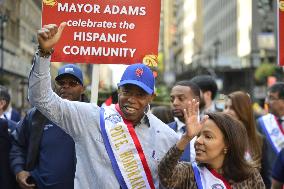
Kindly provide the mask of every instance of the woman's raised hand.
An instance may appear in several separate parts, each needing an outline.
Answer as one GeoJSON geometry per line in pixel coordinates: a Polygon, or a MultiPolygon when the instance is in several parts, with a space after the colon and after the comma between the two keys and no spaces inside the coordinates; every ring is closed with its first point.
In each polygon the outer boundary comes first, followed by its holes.
{"type": "Polygon", "coordinates": [[[184,135],[186,135],[185,137],[189,138],[190,139],[194,138],[200,131],[202,127],[202,125],[208,117],[209,116],[205,116],[200,122],[199,111],[199,102],[196,100],[194,99],[188,102],[188,104],[187,109],[184,109],[184,115],[186,127],[186,131],[184,135]]]}

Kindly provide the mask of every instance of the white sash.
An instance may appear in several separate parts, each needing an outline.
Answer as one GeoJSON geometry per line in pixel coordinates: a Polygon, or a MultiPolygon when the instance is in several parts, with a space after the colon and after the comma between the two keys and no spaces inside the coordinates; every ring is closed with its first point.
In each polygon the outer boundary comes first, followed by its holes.
{"type": "Polygon", "coordinates": [[[271,114],[267,114],[267,115],[261,117],[260,120],[260,125],[262,128],[264,132],[264,133],[272,145],[275,152],[278,154],[283,147],[284,149],[284,136],[279,126],[275,116],[271,114]]]}
{"type": "Polygon", "coordinates": [[[102,134],[106,147],[109,156],[115,173],[122,188],[130,188],[129,189],[133,188],[142,189],[142,188],[149,189],[154,189],[154,185],[149,167],[148,166],[145,156],[135,132],[134,128],[129,123],[125,123],[122,118],[120,114],[116,111],[114,105],[109,107],[105,107],[104,112],[101,112],[101,124],[102,134]],[[102,115],[105,118],[102,120],[102,115]],[[104,122],[102,125],[103,120],[104,122]]]}
{"type": "Polygon", "coordinates": [[[199,166],[194,162],[192,165],[194,172],[194,174],[198,189],[231,189],[230,185],[226,182],[226,184],[224,181],[217,177],[210,171],[204,166],[199,166]]]}

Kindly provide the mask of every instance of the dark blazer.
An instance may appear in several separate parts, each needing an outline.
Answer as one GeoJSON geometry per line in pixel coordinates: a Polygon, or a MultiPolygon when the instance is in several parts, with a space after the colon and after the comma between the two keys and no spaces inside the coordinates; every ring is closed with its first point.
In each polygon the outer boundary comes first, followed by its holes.
{"type": "Polygon", "coordinates": [[[261,166],[260,173],[266,187],[266,189],[270,189],[271,187],[271,173],[269,171],[269,164],[270,166],[269,157],[268,150],[267,150],[269,145],[265,137],[263,137],[263,145],[262,149],[261,166]]]}
{"type": "Polygon", "coordinates": [[[263,117],[259,117],[257,120],[257,127],[258,131],[262,134],[264,138],[264,142],[262,152],[262,168],[260,172],[262,176],[264,182],[266,186],[266,188],[270,188],[271,184],[271,180],[272,170],[273,165],[277,157],[277,154],[273,148],[272,144],[269,141],[266,137],[267,137],[264,130],[263,129],[260,125],[261,119],[263,117]]]}
{"type": "Polygon", "coordinates": [[[21,120],[21,116],[19,112],[13,108],[12,109],[11,116],[11,120],[16,121],[14,122],[19,122],[21,120]]]}
{"type": "MultiPolygon", "coordinates": [[[[188,144],[182,155],[180,159],[180,161],[184,161],[188,162],[192,161],[190,159],[190,144],[188,144]]],[[[174,130],[176,133],[177,131],[177,122],[175,121],[168,124],[168,126],[174,130]]]]}
{"type": "Polygon", "coordinates": [[[268,165],[268,169],[271,176],[272,171],[272,167],[277,157],[277,154],[272,145],[267,138],[266,134],[262,127],[261,126],[260,122],[261,118],[261,117],[257,119],[257,127],[260,133],[266,138],[267,148],[268,160],[269,164],[268,165]]]}
{"type": "Polygon", "coordinates": [[[0,188],[3,189],[13,189],[17,188],[16,182],[15,180],[15,176],[13,175],[9,165],[9,153],[11,146],[11,141],[8,130],[8,124],[7,120],[3,119],[0,119],[0,188]]]}

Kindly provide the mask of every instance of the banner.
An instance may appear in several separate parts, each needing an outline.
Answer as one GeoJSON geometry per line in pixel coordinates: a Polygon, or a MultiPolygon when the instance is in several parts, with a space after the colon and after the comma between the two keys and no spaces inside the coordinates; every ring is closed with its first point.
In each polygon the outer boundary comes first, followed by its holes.
{"type": "Polygon", "coordinates": [[[43,0],[42,21],[42,25],[51,24],[53,23],[58,25],[62,22],[66,22],[67,26],[64,30],[61,38],[59,42],[55,47],[55,51],[52,57],[52,61],[61,62],[86,63],[103,64],[129,64],[143,62],[147,65],[157,64],[158,45],[159,37],[160,9],[161,4],[160,0],[133,0],[129,1],[117,0],[43,0]]]}
{"type": "Polygon", "coordinates": [[[278,63],[280,66],[284,66],[284,0],[279,0],[278,5],[279,6],[278,13],[278,63]]]}

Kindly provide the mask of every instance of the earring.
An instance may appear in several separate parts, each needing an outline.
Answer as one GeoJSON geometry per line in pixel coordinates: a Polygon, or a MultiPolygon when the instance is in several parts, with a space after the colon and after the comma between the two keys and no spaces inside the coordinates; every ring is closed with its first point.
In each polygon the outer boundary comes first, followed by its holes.
{"type": "Polygon", "coordinates": [[[227,154],[227,148],[224,148],[224,154],[227,154]]]}

